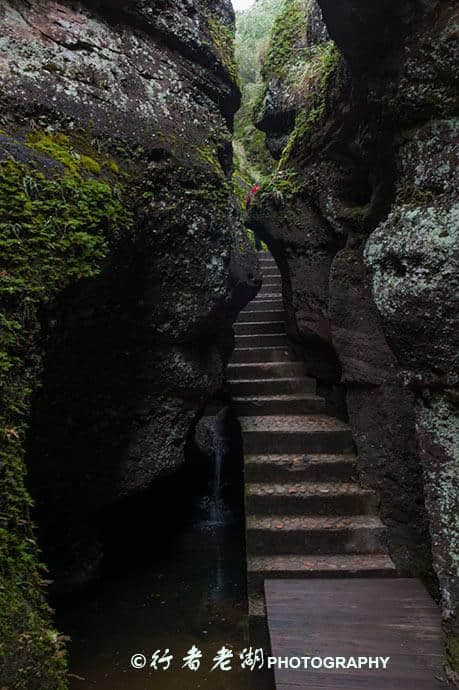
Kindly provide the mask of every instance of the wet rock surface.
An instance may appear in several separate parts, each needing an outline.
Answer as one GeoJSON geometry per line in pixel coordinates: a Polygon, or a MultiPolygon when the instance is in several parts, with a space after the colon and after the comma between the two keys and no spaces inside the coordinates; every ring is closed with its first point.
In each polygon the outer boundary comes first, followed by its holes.
{"type": "Polygon", "coordinates": [[[154,12],[148,3],[89,3],[77,10],[66,4],[40,2],[30,5],[2,3],[3,41],[8,57],[2,73],[6,120],[12,126],[19,116],[24,129],[38,116],[45,127],[69,131],[89,127],[88,135],[113,149],[121,168],[128,168],[134,185],[136,226],[131,236],[112,247],[103,276],[58,298],[55,307],[47,310],[44,327],[48,341],[42,390],[36,399],[30,456],[31,481],[46,542],[54,551],[53,566],[61,562],[66,545],[69,550],[68,575],[79,581],[76,564],[82,556],[67,531],[71,523],[77,534],[105,504],[146,488],[154,479],[183,462],[184,444],[199,409],[221,384],[226,360],[232,346],[231,323],[240,308],[256,291],[257,266],[232,207],[230,182],[231,163],[230,124],[239,99],[230,68],[231,46],[215,40],[216,30],[229,41],[233,18],[229,2],[214,3],[212,11],[199,3],[168,2],[154,12]],[[65,534],[57,538],[55,515],[65,513],[65,534]]]}
{"type": "Polygon", "coordinates": [[[276,21],[271,48],[263,62],[262,73],[266,86],[255,109],[255,125],[266,134],[266,146],[275,159],[279,159],[288,142],[288,138],[295,126],[295,118],[304,97],[303,85],[307,80],[307,74],[302,73],[302,68],[309,53],[328,39],[328,32],[322,17],[322,11],[316,0],[294,0],[284,5],[276,21]]]}
{"type": "MultiPolygon", "coordinates": [[[[308,372],[320,380],[344,384],[349,418],[358,452],[358,466],[365,485],[378,490],[382,500],[381,515],[389,529],[391,555],[401,573],[419,574],[428,579],[432,564],[440,584],[449,663],[457,670],[457,529],[454,525],[457,511],[458,442],[457,435],[457,304],[452,296],[457,290],[457,189],[452,172],[457,163],[457,138],[455,10],[452,2],[402,3],[388,2],[376,6],[351,0],[340,4],[319,0],[329,34],[339,48],[338,55],[331,45],[315,66],[278,172],[262,190],[251,212],[250,224],[268,243],[280,268],[290,333],[303,348],[308,372]],[[316,341],[319,357],[310,356],[316,341]]],[[[289,91],[288,79],[279,88],[289,91]]]]}
{"type": "MultiPolygon", "coordinates": [[[[231,326],[241,308],[255,295],[260,283],[257,260],[245,236],[232,195],[232,119],[241,99],[236,82],[232,48],[234,16],[230,0],[138,2],[0,1],[0,116],[0,166],[15,177],[25,210],[40,203],[45,191],[68,225],[53,227],[58,241],[70,231],[68,244],[51,246],[28,264],[18,249],[20,263],[41,284],[4,289],[6,314],[25,331],[20,352],[12,350],[8,390],[13,418],[5,420],[18,465],[2,467],[3,512],[15,519],[17,504],[27,511],[27,496],[22,491],[23,453],[27,446],[28,486],[35,500],[39,537],[57,592],[81,586],[96,574],[102,555],[97,526],[106,507],[145,489],[183,463],[186,442],[207,400],[222,386],[224,369],[233,345],[231,326]],[[30,390],[34,400],[16,401],[15,390],[30,390]],[[75,196],[81,206],[65,216],[66,204],[75,196]],[[9,495],[9,478],[16,471],[16,486],[9,495]],[[92,192],[91,208],[80,190],[92,192]],[[73,224],[82,225],[80,234],[72,232],[73,224]],[[32,419],[25,442],[30,406],[32,419]],[[94,221],[92,210],[102,210],[94,221]],[[59,281],[49,270],[59,271],[59,281]],[[110,212],[117,222],[112,229],[110,212]]],[[[1,226],[13,248],[19,232],[30,243],[29,230],[42,231],[19,213],[12,223],[1,226]]],[[[27,682],[27,687],[64,687],[57,678],[45,676],[52,668],[36,659],[30,664],[44,673],[27,682]]],[[[37,571],[29,572],[32,556],[14,574],[21,587],[37,586],[37,571]]],[[[14,655],[7,659],[6,685],[14,684],[17,667],[14,655]]],[[[9,281],[18,260],[14,255],[0,279],[9,281]]]]}

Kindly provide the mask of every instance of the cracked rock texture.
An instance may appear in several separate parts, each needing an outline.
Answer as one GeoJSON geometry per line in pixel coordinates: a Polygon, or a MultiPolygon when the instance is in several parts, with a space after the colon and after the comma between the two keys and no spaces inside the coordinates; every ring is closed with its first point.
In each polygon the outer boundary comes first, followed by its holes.
{"type": "MultiPolygon", "coordinates": [[[[454,671],[459,669],[458,574],[458,504],[459,462],[457,368],[458,339],[458,199],[455,172],[457,168],[457,8],[449,1],[367,3],[359,0],[318,0],[326,26],[338,49],[327,43],[323,54],[306,56],[303,74],[309,76],[295,120],[295,125],[274,178],[263,187],[251,211],[250,224],[269,244],[281,269],[291,337],[301,346],[311,374],[329,386],[343,384],[363,482],[380,492],[382,518],[389,527],[391,555],[401,573],[422,575],[442,602],[447,660],[454,671]]],[[[292,88],[287,77],[277,85],[287,91],[292,88]]],[[[318,19],[306,14],[306,27],[318,19]]]]}
{"type": "Polygon", "coordinates": [[[313,47],[323,44],[329,38],[326,26],[323,21],[321,9],[316,0],[294,0],[284,5],[274,27],[271,55],[263,61],[262,72],[265,88],[255,109],[254,115],[256,127],[266,133],[266,145],[273,157],[279,159],[291,133],[295,125],[295,118],[304,98],[304,85],[307,81],[307,75],[301,72],[313,47]],[[307,25],[305,20],[306,14],[308,18],[307,25]]]}
{"type": "MultiPolygon", "coordinates": [[[[17,296],[14,285],[5,301],[5,313],[23,322],[26,344],[8,375],[16,391],[29,384],[34,395],[21,406],[20,434],[8,419],[8,439],[17,446],[17,485],[22,487],[23,449],[27,446],[28,487],[35,500],[40,542],[57,590],[67,590],[86,583],[97,571],[102,555],[97,532],[98,518],[104,507],[144,489],[183,463],[186,442],[207,400],[222,386],[224,368],[232,348],[232,321],[260,287],[257,260],[245,237],[232,196],[232,120],[241,98],[236,84],[232,46],[234,16],[230,0],[87,0],[83,2],[0,0],[0,165],[25,178],[26,203],[39,203],[41,186],[69,183],[119,200],[129,220],[102,242],[96,265],[66,274],[54,291],[41,284],[43,299],[17,296]],[[27,444],[24,437],[32,407],[27,444]]],[[[17,580],[19,594],[11,606],[13,622],[0,683],[8,687],[65,688],[49,649],[42,650],[34,641],[23,651],[19,610],[33,611],[35,604],[29,596],[36,584],[33,556],[14,574],[14,551],[10,576],[17,580]],[[26,671],[25,685],[17,686],[19,662],[26,671]]],[[[21,506],[28,526],[27,494],[9,496],[6,478],[1,511],[15,521],[21,506]]],[[[86,242],[90,254],[99,237],[90,224],[65,251],[78,254],[78,242],[86,242]]],[[[1,227],[7,232],[23,232],[20,219],[1,227]]],[[[9,477],[8,452],[0,476],[9,477]]],[[[0,279],[11,279],[9,270],[0,279]]]]}

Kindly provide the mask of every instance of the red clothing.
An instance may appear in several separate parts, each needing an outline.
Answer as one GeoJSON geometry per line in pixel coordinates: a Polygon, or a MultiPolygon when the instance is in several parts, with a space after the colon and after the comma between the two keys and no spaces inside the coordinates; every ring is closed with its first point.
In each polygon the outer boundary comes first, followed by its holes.
{"type": "Polygon", "coordinates": [[[246,207],[247,209],[250,205],[253,199],[258,192],[261,188],[261,184],[257,184],[252,187],[246,200],[246,207]]]}

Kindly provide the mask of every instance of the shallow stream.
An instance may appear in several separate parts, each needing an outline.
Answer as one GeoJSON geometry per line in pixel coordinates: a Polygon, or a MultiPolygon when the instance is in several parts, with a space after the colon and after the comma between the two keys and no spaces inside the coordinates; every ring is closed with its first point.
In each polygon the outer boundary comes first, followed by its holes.
{"type": "Polygon", "coordinates": [[[130,524],[112,526],[113,530],[123,531],[120,541],[120,559],[113,552],[106,567],[107,574],[87,592],[63,607],[58,607],[58,623],[60,630],[72,637],[70,664],[72,675],[71,690],[95,688],[102,690],[196,690],[203,687],[212,690],[265,690],[272,686],[264,671],[241,669],[240,652],[249,647],[246,590],[246,577],[243,524],[225,505],[220,483],[221,471],[220,457],[207,484],[208,490],[201,496],[186,525],[166,526],[154,513],[149,524],[148,503],[130,524]],[[224,646],[232,651],[231,671],[211,670],[216,654],[224,646]],[[199,671],[182,668],[186,653],[196,646],[202,654],[199,671]],[[157,649],[164,656],[174,655],[169,669],[163,670],[167,662],[157,664],[158,671],[149,667],[157,649]],[[141,666],[146,659],[146,668],[133,669],[130,662],[134,655],[142,655],[135,662],[141,666]],[[128,530],[137,530],[127,550],[125,541],[128,530]]]}

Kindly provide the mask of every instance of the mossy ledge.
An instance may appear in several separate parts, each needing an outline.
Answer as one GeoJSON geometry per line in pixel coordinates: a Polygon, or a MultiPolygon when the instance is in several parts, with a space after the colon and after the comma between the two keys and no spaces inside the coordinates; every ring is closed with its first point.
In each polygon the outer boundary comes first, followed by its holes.
{"type": "Polygon", "coordinates": [[[334,75],[338,70],[341,59],[341,55],[334,41],[329,41],[324,44],[320,44],[311,49],[310,59],[310,74],[307,81],[307,90],[305,104],[296,117],[295,127],[283,152],[279,165],[279,169],[285,167],[291,158],[301,153],[306,147],[310,138],[325,116],[328,89],[334,75]]]}
{"type": "Polygon", "coordinates": [[[307,23],[304,3],[300,0],[286,0],[273,25],[269,49],[262,68],[263,79],[267,81],[274,76],[284,80],[287,76],[289,67],[303,60],[305,51],[302,41],[306,33],[307,23]]]}
{"type": "Polygon", "coordinates": [[[32,130],[17,136],[2,132],[3,156],[0,162],[0,249],[2,256],[0,275],[0,387],[1,393],[0,446],[0,665],[3,669],[1,681],[5,687],[29,690],[48,688],[59,690],[67,689],[67,670],[65,639],[54,629],[50,609],[46,601],[46,567],[41,561],[31,517],[32,501],[26,487],[25,445],[32,394],[40,384],[41,349],[37,344],[40,333],[39,310],[54,299],[64,289],[81,280],[94,278],[100,273],[112,242],[133,229],[133,214],[126,202],[125,175],[113,160],[93,149],[83,134],[73,137],[55,130],[32,130]],[[25,161],[17,159],[10,153],[22,149],[25,161]],[[32,151],[27,161],[27,149],[32,151]]]}
{"type": "Polygon", "coordinates": [[[208,13],[206,16],[213,45],[217,52],[222,64],[230,75],[235,84],[239,85],[239,74],[235,59],[235,38],[234,29],[224,24],[221,20],[217,19],[208,13]]]}
{"type": "Polygon", "coordinates": [[[264,182],[260,191],[255,200],[254,207],[262,207],[265,202],[272,200],[278,205],[291,201],[299,194],[307,188],[307,184],[298,172],[300,168],[294,163],[307,153],[311,138],[326,116],[327,93],[341,62],[341,54],[332,40],[312,48],[310,57],[313,68],[308,85],[308,90],[305,104],[297,114],[295,127],[284,149],[276,173],[264,182]]]}

